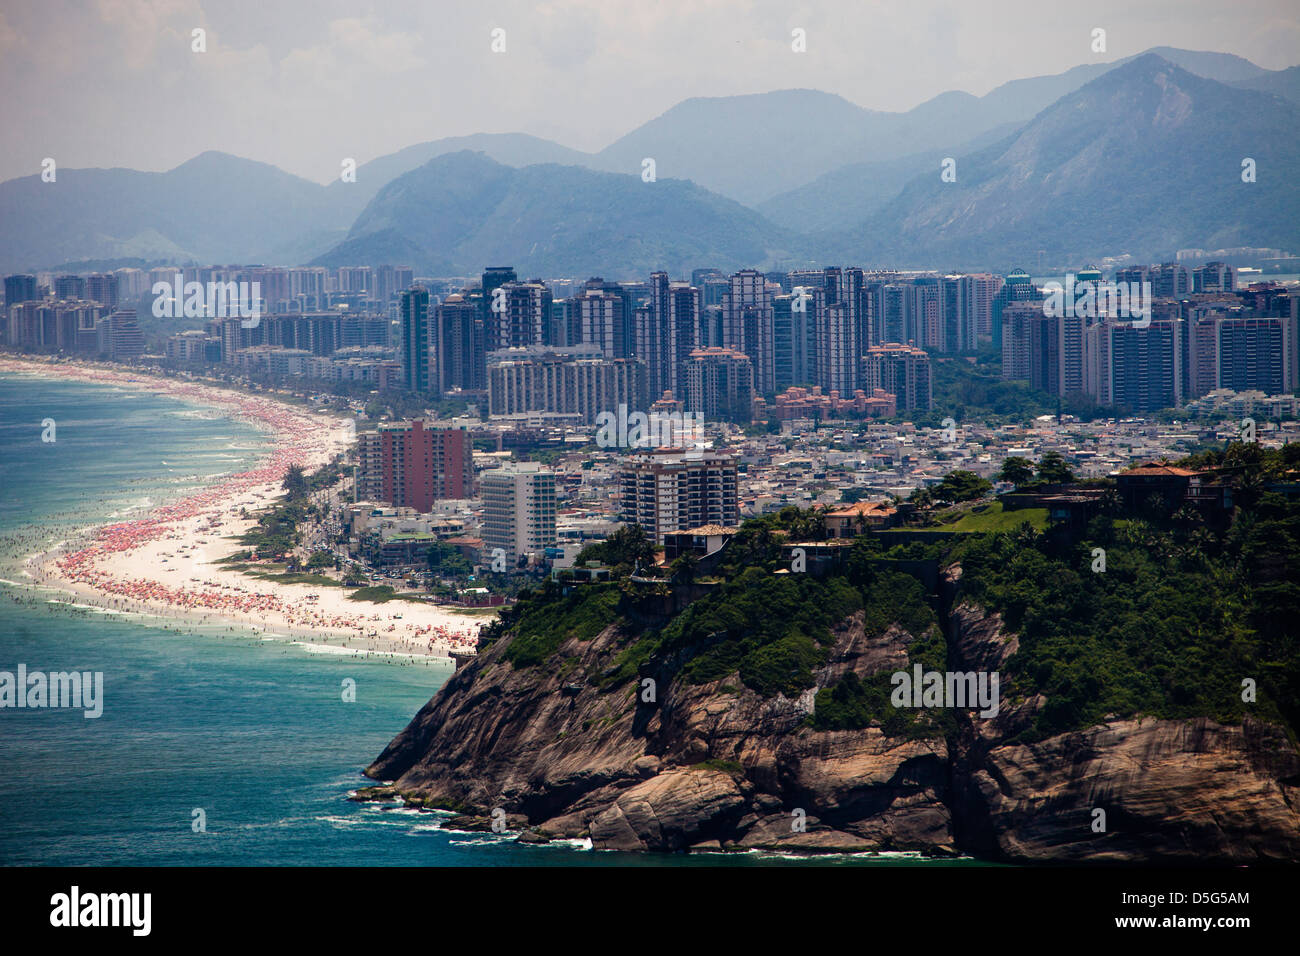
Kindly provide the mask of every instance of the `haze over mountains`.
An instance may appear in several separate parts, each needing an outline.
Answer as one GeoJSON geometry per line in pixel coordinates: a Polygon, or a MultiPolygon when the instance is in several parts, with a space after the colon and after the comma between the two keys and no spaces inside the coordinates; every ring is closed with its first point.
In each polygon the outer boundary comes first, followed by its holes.
{"type": "Polygon", "coordinates": [[[1143,259],[1187,247],[1264,246],[1295,249],[1300,198],[1300,107],[1275,95],[1231,87],[1189,73],[1150,53],[1106,74],[1053,104],[1012,136],[958,162],[957,182],[943,183],[937,174],[912,178],[899,195],[856,228],[824,237],[819,247],[827,254],[842,248],[860,248],[876,260],[984,264],[989,248],[1015,261],[1033,262],[1041,249],[1051,261],[1083,261],[1125,252],[1143,259]],[[1256,181],[1242,181],[1242,161],[1255,161],[1256,181]]]}
{"type": "Polygon", "coordinates": [[[59,169],[55,184],[31,175],[0,184],[0,267],[9,273],[93,259],[344,264],[404,263],[424,274],[470,274],[489,262],[513,262],[522,274],[639,277],[658,267],[680,275],[695,267],[787,266],[845,261],[877,265],[1005,268],[1038,256],[1093,258],[1127,252],[1141,258],[1164,258],[1178,248],[1241,245],[1297,246],[1295,222],[1300,208],[1300,68],[1269,72],[1233,55],[1160,49],[1115,63],[1080,66],[1059,75],[1012,81],[982,97],[945,93],[903,114],[865,110],[835,95],[806,90],[687,100],[592,155],[525,134],[481,134],[417,144],[359,166],[356,183],[315,184],[265,164],[210,151],[163,174],[123,169],[59,169]],[[957,160],[957,182],[941,182],[939,163],[949,155],[957,160]],[[1256,160],[1257,182],[1241,182],[1242,158],[1256,160]],[[658,181],[642,182],[642,159],[654,157],[658,181]]]}

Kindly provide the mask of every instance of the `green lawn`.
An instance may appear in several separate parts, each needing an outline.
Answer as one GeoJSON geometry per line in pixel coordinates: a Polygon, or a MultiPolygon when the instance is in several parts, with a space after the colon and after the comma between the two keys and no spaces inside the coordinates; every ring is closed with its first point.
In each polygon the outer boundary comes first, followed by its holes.
{"type": "Polygon", "coordinates": [[[348,596],[351,601],[367,601],[373,603],[385,603],[392,600],[400,600],[415,603],[426,604],[431,603],[412,592],[396,592],[390,585],[379,585],[359,588],[348,596]]]}
{"type": "Polygon", "coordinates": [[[1045,531],[1048,525],[1048,511],[1044,508],[1026,508],[1004,513],[1002,501],[977,505],[963,510],[958,508],[934,515],[939,524],[929,527],[913,527],[909,526],[877,532],[886,542],[894,531],[911,534],[941,533],[950,534],[1001,532],[1014,532],[1026,521],[1037,531],[1045,531]]]}
{"type": "Polygon", "coordinates": [[[956,521],[934,530],[942,530],[966,533],[1014,531],[1024,522],[1029,522],[1034,529],[1042,531],[1047,528],[1048,511],[1044,508],[1026,508],[1013,511],[1004,511],[1002,502],[998,501],[990,504],[977,506],[964,514],[956,521]]]}

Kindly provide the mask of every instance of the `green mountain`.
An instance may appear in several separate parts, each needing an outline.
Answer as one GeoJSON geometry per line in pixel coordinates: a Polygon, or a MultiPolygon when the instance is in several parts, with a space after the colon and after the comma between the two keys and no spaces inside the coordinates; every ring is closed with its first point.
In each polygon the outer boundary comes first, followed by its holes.
{"type": "Polygon", "coordinates": [[[514,170],[479,153],[465,151],[438,157],[386,185],[357,219],[344,242],[317,259],[315,264],[334,265],[391,262],[399,252],[402,261],[439,275],[478,272],[486,262],[510,262],[526,275],[585,275],[595,269],[608,278],[642,277],[658,268],[681,274],[700,264],[735,269],[788,255],[790,235],[751,210],[683,180],[663,179],[648,184],[638,176],[597,172],[579,167],[542,164],[514,170]]]}
{"type": "Polygon", "coordinates": [[[1295,66],[1284,70],[1267,72],[1242,80],[1232,82],[1232,85],[1278,95],[1300,105],[1300,66],[1295,66]]]}
{"type": "Polygon", "coordinates": [[[171,170],[159,173],[120,169],[57,169],[55,182],[46,183],[37,174],[0,183],[0,220],[7,226],[0,234],[0,267],[8,271],[43,267],[70,260],[133,257],[222,262],[271,260],[273,253],[301,247],[304,236],[317,235],[316,252],[339,240],[350,218],[330,200],[325,188],[265,164],[217,152],[206,152],[171,170]]]}
{"type": "MultiPolygon", "coordinates": [[[[690,98],[622,137],[585,164],[612,171],[635,173],[644,157],[654,157],[662,175],[683,178],[754,207],[783,223],[799,228],[781,209],[790,192],[808,185],[819,196],[805,229],[850,221],[839,207],[846,197],[839,185],[863,176],[881,203],[897,192],[891,169],[905,167],[908,158],[938,152],[941,157],[960,144],[992,142],[995,134],[1024,124],[1053,103],[1099,77],[1133,61],[1139,57],[1079,66],[1059,74],[1009,81],[981,97],[958,91],[945,92],[905,112],[867,110],[837,96],[813,90],[785,90],[741,96],[690,98]],[[841,169],[844,173],[830,184],[814,182],[841,169]]],[[[1225,83],[1287,85],[1286,71],[1267,71],[1236,55],[1161,47],[1150,50],[1193,74],[1225,83]]],[[[864,209],[856,197],[847,200],[856,212],[864,209]]]]}
{"type": "Polygon", "coordinates": [[[348,184],[338,179],[330,184],[331,194],[336,200],[347,203],[353,216],[360,212],[385,184],[437,157],[450,153],[468,150],[481,152],[500,164],[517,167],[545,163],[556,163],[566,165],[590,165],[593,158],[590,154],[527,134],[505,133],[501,134],[479,134],[443,138],[433,141],[411,145],[393,153],[381,156],[358,167],[356,181],[348,184]]]}
{"type": "Polygon", "coordinates": [[[949,91],[903,113],[868,111],[837,96],[806,89],[687,100],[593,155],[524,134],[481,134],[417,144],[361,165],[355,183],[315,184],[265,164],[211,151],[162,174],[123,169],[60,169],[55,184],[33,175],[0,183],[0,271],[34,270],[75,261],[134,259],[201,262],[418,261],[437,271],[475,270],[505,251],[513,261],[578,273],[707,264],[719,267],[874,259],[879,263],[1004,265],[1042,251],[1081,258],[1094,254],[1167,255],[1180,246],[1296,245],[1286,225],[1295,212],[1295,113],[1300,96],[1300,68],[1271,72],[1233,55],[1159,48],[1156,53],[1007,83],[981,97],[949,91]],[[491,163],[448,163],[399,186],[398,181],[469,147],[491,163]],[[1174,87],[1155,100],[1151,63],[1162,63],[1174,87]],[[947,155],[958,159],[958,181],[940,184],[937,165],[947,155]],[[437,221],[408,221],[403,205],[439,210],[437,221]],[[1240,160],[1257,160],[1257,183],[1240,184],[1240,160]],[[641,183],[642,160],[655,159],[659,183],[641,183]]]}
{"type": "Polygon", "coordinates": [[[912,179],[897,197],[856,228],[819,236],[816,247],[824,259],[863,249],[869,260],[903,265],[942,262],[952,267],[1001,267],[1014,260],[1035,260],[1040,249],[1056,261],[1080,261],[1126,252],[1140,258],[1158,258],[1184,247],[1216,248],[1236,245],[1294,247],[1296,215],[1300,212],[1300,139],[1277,131],[1296,129],[1300,108],[1279,96],[1231,87],[1192,74],[1151,53],[1108,72],[1055,103],[1012,136],[973,155],[957,156],[956,182],[942,182],[938,165],[912,179]],[[1242,182],[1242,160],[1255,159],[1256,182],[1242,182]]]}
{"type": "Polygon", "coordinates": [[[754,208],[774,222],[797,232],[809,233],[849,228],[868,218],[900,193],[904,186],[921,171],[937,168],[944,157],[960,153],[969,153],[1001,140],[1018,128],[1018,124],[1003,124],[961,146],[937,149],[888,160],[876,160],[849,164],[822,175],[811,182],[757,204],[754,208]]]}

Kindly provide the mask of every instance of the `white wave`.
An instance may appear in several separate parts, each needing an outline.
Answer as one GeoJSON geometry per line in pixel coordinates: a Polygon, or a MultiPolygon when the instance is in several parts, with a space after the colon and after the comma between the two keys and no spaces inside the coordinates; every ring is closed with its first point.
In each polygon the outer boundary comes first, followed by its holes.
{"type": "MultiPolygon", "coordinates": [[[[309,653],[339,656],[385,657],[415,661],[430,659],[427,655],[413,654],[409,652],[382,650],[373,650],[329,644],[321,644],[298,640],[293,640],[292,646],[300,647],[309,653]]],[[[441,660],[444,658],[431,658],[435,660],[441,660]]]]}

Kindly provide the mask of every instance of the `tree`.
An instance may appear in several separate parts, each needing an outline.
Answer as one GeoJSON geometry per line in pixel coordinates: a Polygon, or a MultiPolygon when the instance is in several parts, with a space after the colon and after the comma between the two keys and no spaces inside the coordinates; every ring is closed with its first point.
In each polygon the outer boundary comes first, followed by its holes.
{"type": "Polygon", "coordinates": [[[574,563],[581,565],[589,561],[596,561],[610,567],[615,575],[626,574],[639,567],[648,568],[655,563],[655,547],[640,525],[633,524],[620,528],[603,541],[584,547],[574,563]]]}
{"type": "Polygon", "coordinates": [[[1061,484],[1073,481],[1074,474],[1061,454],[1052,450],[1043,455],[1038,465],[1038,481],[1047,484],[1061,484]]]}
{"type": "Polygon", "coordinates": [[[1010,456],[1003,461],[1002,466],[996,477],[1000,481],[1008,482],[1018,488],[1032,481],[1034,474],[1033,464],[1029,459],[1019,456],[1010,456]]]}
{"type": "Polygon", "coordinates": [[[789,535],[789,540],[798,541],[820,540],[824,537],[825,527],[822,515],[816,508],[802,509],[795,506],[785,506],[777,514],[777,526],[787,531],[789,535]]]}
{"type": "Polygon", "coordinates": [[[685,551],[674,561],[670,569],[670,576],[673,581],[689,584],[693,582],[697,574],[699,559],[698,555],[693,551],[685,551]]]}
{"type": "Polygon", "coordinates": [[[959,469],[949,473],[933,490],[935,498],[940,501],[959,502],[977,499],[986,496],[992,489],[991,483],[973,472],[959,469]]]}
{"type": "Polygon", "coordinates": [[[291,464],[288,469],[283,480],[282,487],[291,499],[305,497],[308,492],[308,484],[302,466],[295,464],[291,464]]]}
{"type": "Polygon", "coordinates": [[[935,500],[935,496],[933,492],[929,487],[923,486],[917,486],[909,495],[907,501],[915,506],[919,509],[926,509],[933,506],[935,500]]]}
{"type": "Polygon", "coordinates": [[[431,572],[447,577],[458,578],[467,578],[472,572],[473,568],[467,559],[453,546],[440,542],[435,542],[426,550],[426,558],[428,566],[431,572]]]}

